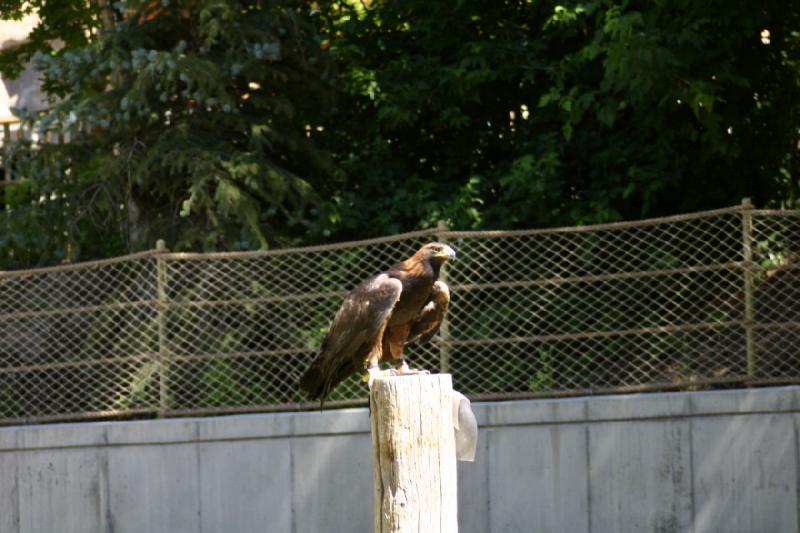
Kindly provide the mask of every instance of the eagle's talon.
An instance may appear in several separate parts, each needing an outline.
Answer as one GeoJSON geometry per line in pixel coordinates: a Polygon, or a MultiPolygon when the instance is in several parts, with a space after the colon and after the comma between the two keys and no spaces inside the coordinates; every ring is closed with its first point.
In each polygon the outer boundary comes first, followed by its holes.
{"type": "Polygon", "coordinates": [[[401,373],[394,369],[381,370],[379,367],[373,367],[368,369],[368,372],[361,378],[363,382],[367,382],[369,387],[371,388],[373,382],[377,377],[396,376],[400,375],[401,373]]]}
{"type": "Polygon", "coordinates": [[[381,371],[378,366],[368,368],[368,372],[362,377],[362,381],[367,382],[370,389],[375,378],[381,375],[381,371]]]}
{"type": "Polygon", "coordinates": [[[393,375],[409,375],[426,374],[430,374],[430,371],[421,369],[413,369],[409,367],[407,363],[404,361],[393,370],[397,373],[393,375]]]}

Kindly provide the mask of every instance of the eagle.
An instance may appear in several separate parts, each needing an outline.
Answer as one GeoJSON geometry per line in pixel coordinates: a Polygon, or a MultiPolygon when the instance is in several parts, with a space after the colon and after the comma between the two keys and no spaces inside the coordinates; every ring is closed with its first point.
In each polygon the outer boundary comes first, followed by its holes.
{"type": "Polygon", "coordinates": [[[449,305],[450,295],[448,286],[438,279],[442,265],[455,257],[455,250],[446,244],[435,242],[424,245],[409,258],[396,264],[386,271],[364,280],[347,295],[335,316],[323,341],[319,353],[300,380],[300,391],[312,399],[325,399],[336,385],[366,367],[370,384],[375,377],[381,374],[379,362],[391,362],[394,367],[393,374],[416,373],[420,371],[410,369],[403,357],[404,346],[414,342],[427,342],[435,335],[449,305]]]}

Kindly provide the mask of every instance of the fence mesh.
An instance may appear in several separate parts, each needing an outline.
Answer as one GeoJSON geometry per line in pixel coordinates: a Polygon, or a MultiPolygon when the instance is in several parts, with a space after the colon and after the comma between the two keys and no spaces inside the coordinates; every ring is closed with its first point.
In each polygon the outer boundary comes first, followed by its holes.
{"type": "MultiPolygon", "coordinates": [[[[497,232],[426,231],[369,241],[291,250],[219,254],[185,254],[154,251],[111,260],[0,274],[0,421],[6,423],[158,413],[162,415],[311,408],[296,391],[298,379],[314,355],[344,295],[360,281],[411,255],[422,244],[436,238],[453,243],[459,255],[442,273],[451,287],[452,301],[446,324],[430,344],[411,348],[407,355],[413,367],[452,372],[455,388],[476,399],[547,396],[671,388],[697,388],[723,384],[800,382],[800,211],[761,211],[740,207],[663,219],[563,229],[497,232]]],[[[364,402],[368,391],[356,376],[334,390],[329,406],[364,402]]]]}

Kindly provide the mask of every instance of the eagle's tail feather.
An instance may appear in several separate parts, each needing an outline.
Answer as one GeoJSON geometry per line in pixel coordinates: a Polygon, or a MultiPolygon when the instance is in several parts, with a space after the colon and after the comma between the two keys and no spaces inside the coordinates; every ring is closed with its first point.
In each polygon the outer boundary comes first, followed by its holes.
{"type": "Polygon", "coordinates": [[[319,398],[323,394],[325,387],[325,381],[324,376],[319,365],[312,364],[300,379],[299,386],[300,391],[308,396],[312,400],[319,398]]]}

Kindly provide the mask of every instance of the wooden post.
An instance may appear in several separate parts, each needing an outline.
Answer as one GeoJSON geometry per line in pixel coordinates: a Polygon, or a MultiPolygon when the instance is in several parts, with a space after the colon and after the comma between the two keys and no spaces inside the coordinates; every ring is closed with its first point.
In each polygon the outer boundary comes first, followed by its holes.
{"type": "MultiPolygon", "coordinates": [[[[166,263],[159,253],[156,257],[157,290],[158,304],[157,312],[158,332],[158,354],[159,360],[158,364],[159,374],[159,416],[164,417],[170,406],[169,395],[169,352],[167,344],[166,304],[168,303],[167,286],[167,276],[166,263]]],[[[156,244],[156,250],[163,253],[167,251],[164,240],[158,240],[156,244]]]]}
{"type": "Polygon", "coordinates": [[[755,377],[757,370],[757,359],[756,346],[753,326],[754,322],[754,287],[752,242],[753,226],[752,215],[749,210],[753,207],[750,198],[743,198],[742,205],[745,209],[742,213],[743,264],[744,270],[744,317],[746,360],[748,377],[755,377]]]}
{"type": "Polygon", "coordinates": [[[451,376],[447,374],[426,375],[425,374],[376,378],[370,392],[373,451],[374,507],[374,533],[457,533],[457,482],[455,441],[454,437],[451,376]]]}

